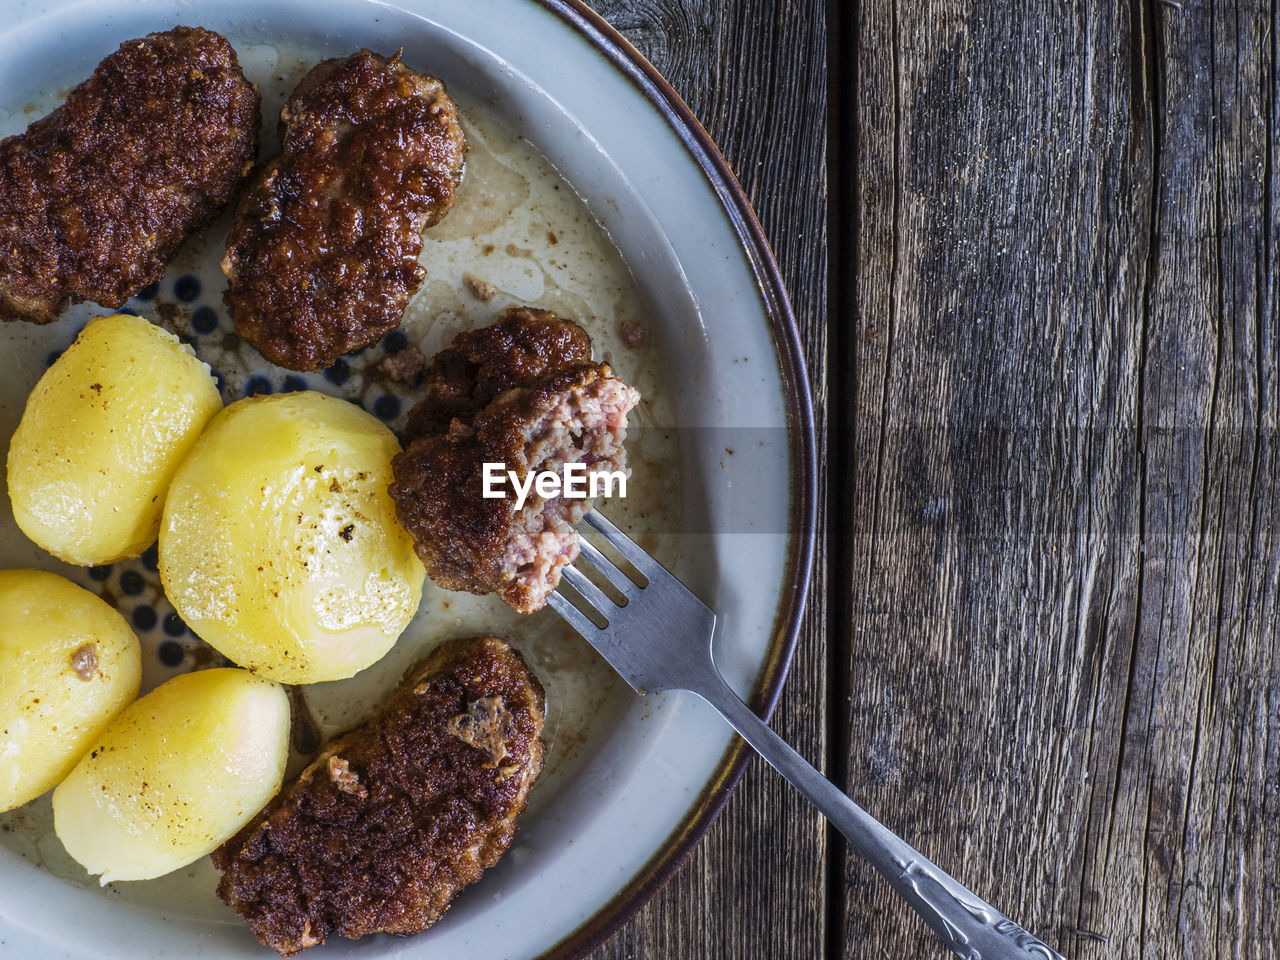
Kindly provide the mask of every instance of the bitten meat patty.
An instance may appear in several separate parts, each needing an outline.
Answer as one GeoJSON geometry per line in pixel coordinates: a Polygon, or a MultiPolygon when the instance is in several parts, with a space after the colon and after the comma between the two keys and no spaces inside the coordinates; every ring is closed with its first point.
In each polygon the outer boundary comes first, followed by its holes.
{"type": "Polygon", "coordinates": [[[497,637],[451,640],[410,671],[380,714],[367,724],[335,740],[245,828],[212,855],[223,875],[217,893],[251,925],[259,940],[286,958],[335,934],[352,939],[376,932],[411,934],[427,928],[444,914],[457,892],[475,881],[505,853],[543,762],[544,691],[519,654],[497,637]]]}
{"type": "Polygon", "coordinates": [[[91,301],[113,309],[162,276],[165,265],[188,235],[210,224],[243,187],[257,152],[261,96],[240,70],[234,50],[222,36],[201,28],[180,27],[126,42],[98,65],[90,78],[73,89],[62,106],[29,126],[25,133],[0,141],[0,318],[52,323],[69,300],[91,301]]]}
{"type": "Polygon", "coordinates": [[[281,110],[282,152],[265,169],[239,204],[221,267],[231,282],[224,296],[238,332],[274,363],[300,371],[330,366],[342,353],[373,344],[399,324],[410,296],[420,288],[425,275],[417,259],[422,247],[421,231],[439,221],[451,207],[462,175],[466,145],[456,106],[439,80],[405,67],[398,54],[390,60],[364,49],[351,57],[321,62],[305,76],[281,110]]]}
{"type": "Polygon", "coordinates": [[[389,487],[400,521],[414,539],[416,550],[433,579],[445,588],[480,593],[497,592],[511,607],[526,613],[539,609],[559,581],[562,567],[575,560],[580,550],[576,525],[590,506],[590,500],[557,496],[544,500],[532,489],[521,507],[507,484],[505,498],[484,498],[484,463],[502,463],[523,481],[531,471],[562,473],[564,464],[581,461],[592,471],[625,471],[626,416],[639,400],[639,392],[612,375],[609,366],[590,361],[590,339],[580,327],[547,311],[515,306],[490,326],[461,334],[433,360],[427,374],[427,395],[408,415],[404,451],[393,460],[394,483],[389,487]]]}

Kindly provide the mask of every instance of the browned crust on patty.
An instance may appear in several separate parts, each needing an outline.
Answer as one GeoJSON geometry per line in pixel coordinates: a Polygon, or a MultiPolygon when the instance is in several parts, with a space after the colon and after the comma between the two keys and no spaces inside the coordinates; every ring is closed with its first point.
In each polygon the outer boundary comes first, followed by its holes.
{"type": "Polygon", "coordinates": [[[126,42],[99,64],[90,78],[73,89],[62,106],[29,126],[25,133],[0,141],[0,319],[53,322],[69,301],[92,301],[113,309],[163,275],[164,267],[187,236],[211,223],[244,185],[257,151],[260,119],[260,93],[244,77],[233,49],[221,35],[201,28],[179,27],[126,42]]]}
{"type": "Polygon", "coordinates": [[[476,881],[507,850],[546,752],[541,736],[545,715],[545,693],[519,654],[500,638],[485,637],[448,641],[410,671],[380,713],[369,723],[335,740],[246,827],[212,855],[223,875],[217,893],[251,925],[261,942],[287,957],[336,935],[354,939],[375,932],[415,934],[439,920],[458,891],[476,881]]]}
{"type": "Polygon", "coordinates": [[[282,153],[268,163],[239,204],[222,267],[230,282],[224,296],[238,332],[274,363],[301,371],[330,366],[341,354],[375,343],[398,325],[409,299],[420,287],[425,275],[418,262],[423,230],[440,220],[452,205],[462,175],[466,145],[456,106],[439,80],[407,68],[397,55],[389,59],[365,49],[347,58],[322,61],[303,78],[281,111],[282,153]]]}
{"type": "MultiPolygon", "coordinates": [[[[526,613],[539,609],[558,582],[560,567],[577,556],[577,540],[571,529],[590,502],[559,500],[562,509],[547,527],[560,535],[559,542],[542,541],[544,504],[534,495],[518,510],[515,497],[485,498],[483,464],[500,463],[523,478],[532,470],[561,468],[560,453],[575,427],[569,422],[580,401],[589,401],[603,389],[616,386],[636,398],[635,392],[615,379],[608,365],[590,361],[590,338],[580,327],[545,310],[512,306],[491,326],[459,334],[449,348],[436,355],[427,374],[427,394],[408,415],[405,450],[393,460],[394,481],[389,488],[401,523],[413,538],[416,550],[434,581],[443,587],[480,594],[495,592],[513,608],[526,613]],[[529,577],[513,555],[512,543],[520,539],[530,545],[523,559],[546,573],[529,577]]],[[[576,457],[591,462],[591,449],[578,424],[576,457]]]]}
{"type": "Polygon", "coordinates": [[[525,306],[512,306],[489,326],[457,334],[449,347],[435,355],[426,374],[426,394],[407,416],[405,436],[406,445],[422,434],[446,432],[455,418],[470,426],[476,415],[500,394],[515,387],[530,387],[552,374],[579,364],[591,365],[591,339],[580,326],[549,311],[525,306]]]}

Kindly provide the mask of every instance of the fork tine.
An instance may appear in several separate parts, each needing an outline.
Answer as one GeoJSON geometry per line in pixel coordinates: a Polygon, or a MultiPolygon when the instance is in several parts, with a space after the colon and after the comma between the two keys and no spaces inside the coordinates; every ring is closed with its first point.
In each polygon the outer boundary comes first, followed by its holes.
{"type": "Polygon", "coordinates": [[[660,565],[621,530],[595,508],[584,515],[584,520],[601,533],[613,547],[617,550],[643,574],[647,577],[660,565]]]}
{"type": "Polygon", "coordinates": [[[609,620],[610,611],[618,609],[618,605],[610,598],[580,570],[569,565],[562,568],[561,572],[562,576],[595,610],[609,620]]]}
{"type": "Polygon", "coordinates": [[[580,554],[617,589],[626,596],[630,596],[629,591],[633,591],[639,588],[637,584],[611,561],[608,557],[584,537],[579,537],[580,554]]]}
{"type": "Polygon", "coordinates": [[[583,637],[588,639],[601,633],[601,629],[565,597],[557,591],[553,591],[548,596],[548,604],[575,630],[583,637]]]}

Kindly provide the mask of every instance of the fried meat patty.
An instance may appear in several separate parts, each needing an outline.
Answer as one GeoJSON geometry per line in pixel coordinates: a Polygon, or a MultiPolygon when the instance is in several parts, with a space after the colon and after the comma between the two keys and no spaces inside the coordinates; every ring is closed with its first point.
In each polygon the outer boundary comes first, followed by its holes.
{"type": "Polygon", "coordinates": [[[29,126],[25,133],[0,141],[0,318],[45,323],[54,321],[68,301],[92,301],[113,309],[162,276],[165,265],[188,235],[210,224],[244,185],[257,151],[261,96],[243,75],[233,49],[221,35],[201,28],[178,27],[127,42],[98,65],[89,79],[74,88],[60,107],[29,126]]]}
{"type": "Polygon", "coordinates": [[[462,174],[467,146],[456,108],[440,80],[407,68],[398,55],[388,59],[364,49],[351,57],[321,62],[303,78],[281,111],[282,152],[262,172],[238,206],[222,267],[230,282],[224,297],[239,333],[275,364],[301,371],[330,366],[342,353],[373,344],[399,324],[409,299],[423,283],[424,272],[417,259],[422,247],[421,231],[439,221],[452,205],[462,174]]]}
{"type": "Polygon", "coordinates": [[[400,519],[432,578],[443,587],[480,594],[495,592],[514,609],[528,613],[540,608],[559,581],[562,567],[576,559],[580,548],[576,527],[591,501],[557,496],[544,500],[532,489],[520,509],[508,484],[503,498],[484,498],[484,463],[500,463],[524,480],[531,471],[562,471],[564,463],[584,462],[589,470],[624,471],[627,415],[640,398],[637,391],[612,375],[609,366],[590,361],[591,341],[583,329],[549,311],[514,306],[492,325],[461,334],[430,363],[425,397],[408,415],[404,451],[393,460],[394,483],[389,487],[400,519]]]}
{"type": "Polygon", "coordinates": [[[519,654],[500,638],[485,637],[448,641],[408,673],[380,714],[367,724],[335,740],[247,826],[212,855],[222,873],[217,894],[248,922],[260,941],[286,958],[335,934],[352,939],[376,932],[415,934],[439,920],[458,891],[476,881],[509,847],[529,790],[541,771],[546,746],[540,737],[545,717],[544,691],[519,654]]]}

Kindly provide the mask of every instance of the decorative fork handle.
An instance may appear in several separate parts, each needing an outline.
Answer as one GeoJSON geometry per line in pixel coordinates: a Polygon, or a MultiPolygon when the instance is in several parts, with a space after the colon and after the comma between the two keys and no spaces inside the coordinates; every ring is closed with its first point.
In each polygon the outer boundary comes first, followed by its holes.
{"type": "Polygon", "coordinates": [[[862,809],[804,759],[753,712],[733,692],[716,673],[713,682],[693,691],[717,709],[758,753],[825,815],[913,908],[953,952],[965,960],[1061,960],[1065,958],[963,886],[862,809]]]}

